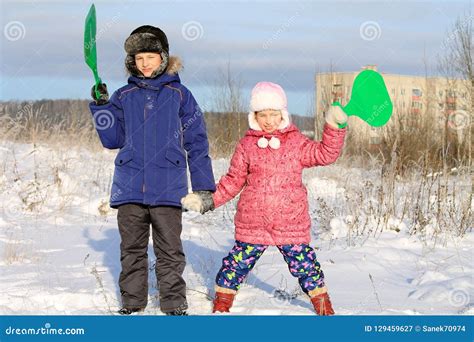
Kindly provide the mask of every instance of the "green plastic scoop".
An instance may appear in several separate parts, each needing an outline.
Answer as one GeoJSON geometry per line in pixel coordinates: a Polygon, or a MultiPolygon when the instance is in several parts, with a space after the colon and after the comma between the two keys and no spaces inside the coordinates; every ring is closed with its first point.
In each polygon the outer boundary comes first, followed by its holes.
{"type": "Polygon", "coordinates": [[[85,61],[92,71],[94,75],[95,81],[95,92],[98,99],[100,95],[97,87],[102,82],[98,74],[97,62],[96,39],[96,13],[94,4],[92,4],[89,11],[85,21],[84,40],[84,51],[85,61]]]}
{"type": "MultiPolygon", "coordinates": [[[[359,117],[373,127],[379,127],[385,125],[390,118],[393,110],[393,106],[382,76],[377,72],[373,70],[364,70],[358,74],[354,81],[350,101],[344,108],[339,102],[335,102],[331,105],[341,107],[345,113],[349,116],[353,115],[359,117]]],[[[348,124],[343,124],[338,127],[343,128],[348,124]]]]}

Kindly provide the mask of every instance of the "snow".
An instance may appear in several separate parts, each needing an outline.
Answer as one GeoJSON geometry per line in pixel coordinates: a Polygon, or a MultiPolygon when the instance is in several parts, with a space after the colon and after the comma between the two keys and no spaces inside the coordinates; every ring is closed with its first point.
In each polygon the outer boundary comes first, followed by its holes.
{"type": "MultiPolygon", "coordinates": [[[[92,153],[86,149],[19,144],[4,141],[0,145],[0,189],[1,203],[0,226],[0,270],[2,277],[0,284],[0,314],[92,314],[107,315],[115,312],[120,306],[117,282],[120,270],[119,257],[119,237],[115,211],[108,207],[108,194],[112,180],[114,151],[105,150],[92,153]]],[[[304,171],[304,182],[308,189],[314,246],[323,269],[336,313],[340,315],[441,315],[474,314],[473,253],[474,236],[470,228],[462,238],[448,232],[431,237],[437,231],[436,221],[430,221],[421,235],[410,234],[414,224],[401,215],[398,206],[391,212],[384,212],[383,229],[377,229],[377,210],[356,211],[357,206],[369,207],[377,201],[374,181],[377,170],[336,165],[304,171]],[[364,192],[366,196],[361,203],[355,196],[364,192]],[[367,219],[366,227],[362,229],[362,219],[367,219]]],[[[210,315],[215,275],[234,241],[232,220],[235,213],[236,199],[222,207],[205,215],[188,212],[183,214],[183,242],[187,258],[187,266],[184,274],[188,288],[189,314],[210,315]]],[[[261,258],[238,294],[231,315],[314,315],[312,307],[288,269],[277,249],[271,246],[261,258]]],[[[154,272],[149,271],[149,304],[144,314],[161,315],[154,272]]],[[[216,180],[226,172],[230,160],[218,159],[213,162],[216,180]]],[[[401,196],[403,187],[415,191],[417,184],[406,182],[396,193],[401,196]]],[[[153,270],[154,257],[150,241],[149,264],[153,270]]]]}

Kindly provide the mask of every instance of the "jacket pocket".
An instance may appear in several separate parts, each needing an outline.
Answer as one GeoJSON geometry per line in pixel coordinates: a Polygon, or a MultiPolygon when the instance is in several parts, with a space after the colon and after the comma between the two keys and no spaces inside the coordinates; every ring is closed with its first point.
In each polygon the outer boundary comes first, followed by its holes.
{"type": "Polygon", "coordinates": [[[183,152],[169,149],[166,153],[165,158],[175,166],[179,168],[186,168],[186,158],[183,152]]]}
{"type": "Polygon", "coordinates": [[[115,165],[119,166],[124,165],[131,161],[133,158],[133,151],[131,148],[127,148],[125,149],[121,149],[116,158],[115,159],[115,165]]]}

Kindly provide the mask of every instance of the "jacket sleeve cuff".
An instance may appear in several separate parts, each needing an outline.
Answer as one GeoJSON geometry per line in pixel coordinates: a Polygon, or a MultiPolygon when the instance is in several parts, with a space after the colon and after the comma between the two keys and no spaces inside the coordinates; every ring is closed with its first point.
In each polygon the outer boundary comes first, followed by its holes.
{"type": "Polygon", "coordinates": [[[326,122],[324,125],[323,130],[326,130],[338,133],[346,132],[347,130],[347,125],[343,128],[335,128],[326,122]]]}

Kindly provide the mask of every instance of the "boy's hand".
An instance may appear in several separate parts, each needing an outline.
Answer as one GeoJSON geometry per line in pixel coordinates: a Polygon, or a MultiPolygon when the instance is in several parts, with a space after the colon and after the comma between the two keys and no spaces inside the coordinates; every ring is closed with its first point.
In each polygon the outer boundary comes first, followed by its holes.
{"type": "Polygon", "coordinates": [[[108,90],[107,92],[107,87],[105,83],[99,83],[99,86],[98,84],[97,89],[100,94],[99,98],[97,98],[95,91],[95,86],[96,85],[92,86],[91,93],[92,98],[94,99],[97,105],[103,105],[107,103],[108,103],[109,97],[108,90]]]}
{"type": "Polygon", "coordinates": [[[187,195],[181,199],[181,203],[185,209],[198,212],[202,214],[206,213],[207,211],[214,210],[214,202],[212,196],[212,191],[196,191],[187,195]]]}
{"type": "Polygon", "coordinates": [[[326,115],[326,121],[331,127],[335,128],[339,128],[339,124],[342,124],[341,125],[346,123],[348,119],[348,117],[344,111],[338,106],[330,106],[330,107],[326,115]]]}

